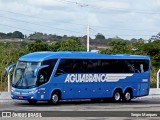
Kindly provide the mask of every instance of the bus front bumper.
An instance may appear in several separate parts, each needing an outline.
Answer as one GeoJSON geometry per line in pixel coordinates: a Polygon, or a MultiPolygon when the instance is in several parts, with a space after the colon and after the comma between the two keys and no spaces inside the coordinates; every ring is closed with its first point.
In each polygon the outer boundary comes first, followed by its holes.
{"type": "Polygon", "coordinates": [[[28,92],[19,92],[11,91],[11,97],[12,99],[25,100],[39,100],[37,98],[36,91],[28,92]]]}

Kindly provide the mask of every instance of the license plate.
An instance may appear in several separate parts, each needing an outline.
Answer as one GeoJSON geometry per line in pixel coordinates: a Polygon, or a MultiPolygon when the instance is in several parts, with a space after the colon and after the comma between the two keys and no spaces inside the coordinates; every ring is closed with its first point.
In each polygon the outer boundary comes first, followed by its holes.
{"type": "Polygon", "coordinates": [[[19,96],[19,99],[23,99],[23,96],[19,96]]]}

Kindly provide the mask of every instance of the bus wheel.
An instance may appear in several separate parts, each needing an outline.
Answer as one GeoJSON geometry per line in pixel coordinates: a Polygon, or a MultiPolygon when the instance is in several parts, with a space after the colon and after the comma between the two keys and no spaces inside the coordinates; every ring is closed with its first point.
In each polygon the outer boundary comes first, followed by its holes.
{"type": "Polygon", "coordinates": [[[114,102],[120,102],[120,101],[122,97],[121,95],[122,95],[120,90],[116,90],[113,95],[113,98],[112,98],[114,102]]]}
{"type": "Polygon", "coordinates": [[[58,93],[56,92],[52,94],[51,98],[52,99],[48,102],[55,105],[59,103],[60,97],[58,93]]]}
{"type": "Polygon", "coordinates": [[[29,103],[33,105],[37,103],[37,101],[35,100],[28,100],[29,103]]]}
{"type": "Polygon", "coordinates": [[[131,101],[132,97],[132,92],[131,91],[127,91],[124,93],[123,100],[123,101],[127,102],[131,101]]]}

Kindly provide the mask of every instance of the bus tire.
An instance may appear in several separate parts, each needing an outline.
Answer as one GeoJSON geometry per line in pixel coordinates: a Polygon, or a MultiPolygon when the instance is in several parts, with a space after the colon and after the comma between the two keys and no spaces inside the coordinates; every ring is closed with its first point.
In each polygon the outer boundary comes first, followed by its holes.
{"type": "Polygon", "coordinates": [[[115,102],[120,102],[122,97],[122,93],[121,90],[115,90],[113,95],[112,100],[115,102]]]}
{"type": "Polygon", "coordinates": [[[60,94],[58,92],[54,92],[51,97],[51,100],[48,102],[51,104],[57,105],[59,102],[60,98],[60,94]]]}
{"type": "Polygon", "coordinates": [[[132,97],[132,91],[130,90],[126,90],[123,96],[123,101],[127,102],[131,101],[132,97]]]}
{"type": "Polygon", "coordinates": [[[32,105],[36,104],[38,102],[35,100],[28,100],[28,102],[32,105]]]}

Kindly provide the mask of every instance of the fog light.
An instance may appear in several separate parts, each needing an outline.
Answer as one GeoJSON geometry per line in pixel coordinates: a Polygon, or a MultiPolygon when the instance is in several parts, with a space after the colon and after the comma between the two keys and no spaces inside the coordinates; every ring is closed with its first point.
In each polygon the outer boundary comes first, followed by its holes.
{"type": "Polygon", "coordinates": [[[32,99],[34,99],[33,95],[31,98],[32,99]]]}

